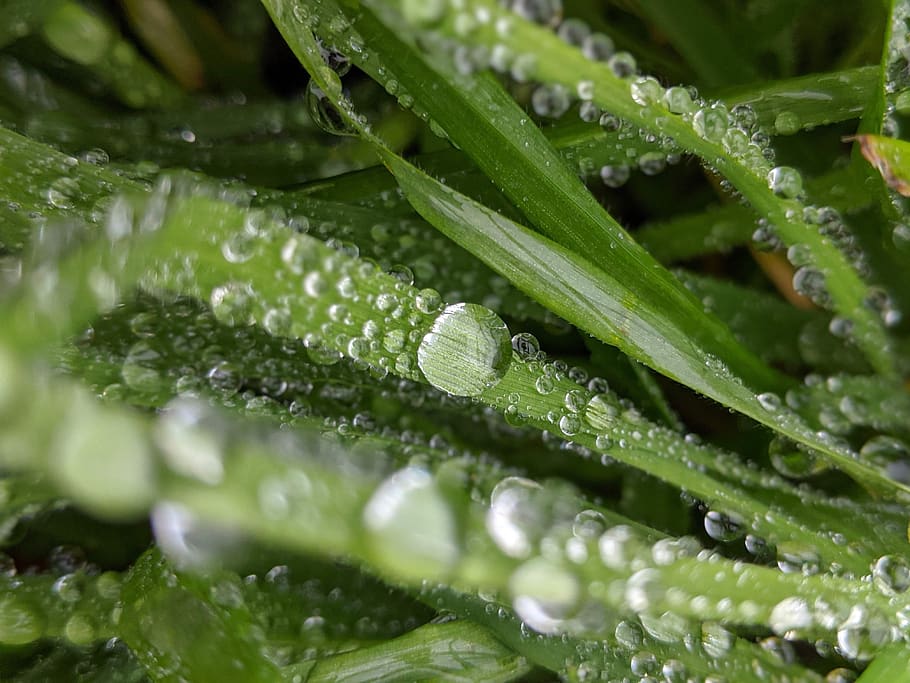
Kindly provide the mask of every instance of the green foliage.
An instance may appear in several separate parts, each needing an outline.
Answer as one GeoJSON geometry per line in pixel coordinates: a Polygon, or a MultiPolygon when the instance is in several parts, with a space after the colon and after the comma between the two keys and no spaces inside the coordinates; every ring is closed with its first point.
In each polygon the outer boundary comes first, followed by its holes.
{"type": "Polygon", "coordinates": [[[162,0],[0,2],[0,548],[0,677],[5,680],[190,681],[464,680],[883,681],[905,677],[910,649],[908,526],[910,483],[910,348],[905,277],[910,262],[908,2],[866,3],[856,16],[820,2],[473,0],[233,0],[219,4],[162,0]]]}

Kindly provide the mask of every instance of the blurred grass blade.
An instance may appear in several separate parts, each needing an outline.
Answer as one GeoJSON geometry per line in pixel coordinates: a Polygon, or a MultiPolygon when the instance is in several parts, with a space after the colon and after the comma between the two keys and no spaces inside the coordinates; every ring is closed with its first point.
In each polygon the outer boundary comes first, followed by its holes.
{"type": "Polygon", "coordinates": [[[896,138],[872,134],[859,134],[852,138],[857,142],[862,155],[871,166],[877,171],[888,186],[899,194],[905,197],[910,196],[910,143],[896,138]]]}
{"type": "Polygon", "coordinates": [[[656,27],[666,35],[668,40],[691,66],[704,86],[714,87],[757,80],[758,72],[752,64],[752,53],[736,43],[733,35],[727,31],[717,16],[711,2],[704,0],[644,0],[637,3],[637,7],[656,27]]]}
{"type": "Polygon", "coordinates": [[[872,662],[859,678],[856,683],[895,683],[902,681],[910,680],[910,649],[903,643],[892,645],[876,656],[872,662]]]}

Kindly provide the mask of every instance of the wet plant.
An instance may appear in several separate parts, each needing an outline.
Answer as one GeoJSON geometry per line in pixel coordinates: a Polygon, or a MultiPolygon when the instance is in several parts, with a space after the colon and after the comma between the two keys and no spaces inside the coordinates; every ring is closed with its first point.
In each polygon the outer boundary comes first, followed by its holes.
{"type": "Polygon", "coordinates": [[[667,0],[582,2],[567,0],[12,1],[0,3],[0,677],[13,681],[285,681],[388,680],[717,682],[900,680],[910,677],[910,394],[910,295],[905,275],[910,264],[910,3],[667,0]]]}

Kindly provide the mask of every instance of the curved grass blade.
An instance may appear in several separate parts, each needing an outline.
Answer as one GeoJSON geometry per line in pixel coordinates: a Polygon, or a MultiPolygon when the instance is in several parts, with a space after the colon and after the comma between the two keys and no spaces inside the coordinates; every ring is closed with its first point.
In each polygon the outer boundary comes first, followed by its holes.
{"type": "MultiPolygon", "coordinates": [[[[792,412],[784,408],[780,396],[792,384],[770,370],[735,342],[723,343],[732,336],[728,330],[703,314],[700,305],[668,274],[659,280],[639,277],[643,269],[652,274],[656,264],[619,229],[608,242],[629,260],[608,259],[614,267],[605,272],[571,251],[499,215],[427,176],[387,149],[367,128],[342,94],[339,77],[323,63],[315,39],[308,26],[290,11],[267,0],[266,5],[292,49],[342,115],[373,144],[420,213],[457,243],[470,243],[471,251],[529,295],[603,341],[619,347],[642,362],[796,440],[820,451],[851,475],[882,492],[910,490],[879,471],[857,462],[850,450],[821,437],[792,412]],[[682,305],[672,320],[665,314],[668,296],[682,305]],[[543,280],[560,289],[540,290],[537,286],[543,280]],[[640,283],[653,289],[644,293],[628,286],[640,283]],[[687,313],[694,309],[698,312],[691,319],[687,313]]],[[[527,201],[544,215],[553,210],[535,191],[535,198],[527,201]]],[[[566,202],[587,204],[590,194],[570,190],[566,202]]],[[[552,153],[543,138],[535,139],[540,154],[549,157],[552,153]]],[[[610,234],[609,216],[597,207],[595,215],[608,222],[598,224],[610,234]]],[[[584,246],[589,238],[577,236],[577,245],[584,246]]],[[[515,150],[520,164],[525,155],[515,150]]],[[[545,189],[557,180],[545,180],[545,189]]],[[[368,26],[378,31],[380,27],[374,23],[368,26]]]]}
{"type": "Polygon", "coordinates": [[[886,332],[880,316],[869,304],[870,292],[847,256],[803,214],[805,207],[799,199],[803,189],[794,185],[785,190],[777,183],[782,177],[800,179],[794,169],[775,170],[765,158],[759,145],[750,140],[748,133],[732,125],[727,111],[706,104],[689,103],[681,114],[672,113],[663,99],[663,89],[654,79],[640,78],[630,82],[618,76],[607,66],[589,60],[578,50],[567,45],[550,32],[485,0],[473,0],[466,5],[472,13],[479,11],[489,19],[464,36],[459,36],[453,25],[454,13],[438,15],[435,30],[449,37],[487,46],[505,45],[517,55],[529,54],[529,45],[534,45],[528,76],[545,82],[559,84],[572,93],[583,82],[593,102],[607,110],[644,128],[673,138],[680,147],[697,155],[732,184],[788,245],[801,245],[810,266],[824,280],[824,287],[837,313],[853,322],[853,338],[879,372],[893,377],[896,373],[893,342],[886,332]]]}

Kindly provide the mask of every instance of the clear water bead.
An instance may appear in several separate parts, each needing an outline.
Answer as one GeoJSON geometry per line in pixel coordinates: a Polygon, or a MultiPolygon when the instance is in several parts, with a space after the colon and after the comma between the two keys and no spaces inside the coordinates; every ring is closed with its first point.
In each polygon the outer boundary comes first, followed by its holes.
{"type": "Polygon", "coordinates": [[[512,347],[510,334],[504,322],[490,309],[476,304],[461,303],[447,306],[435,320],[430,330],[421,340],[417,353],[418,366],[426,378],[434,387],[457,396],[476,396],[500,381],[506,373],[512,358],[512,347]]]}
{"type": "Polygon", "coordinates": [[[803,189],[801,176],[797,170],[791,167],[781,166],[773,168],[769,173],[767,177],[769,188],[776,194],[788,198],[796,198],[802,193],[803,189]]]}

